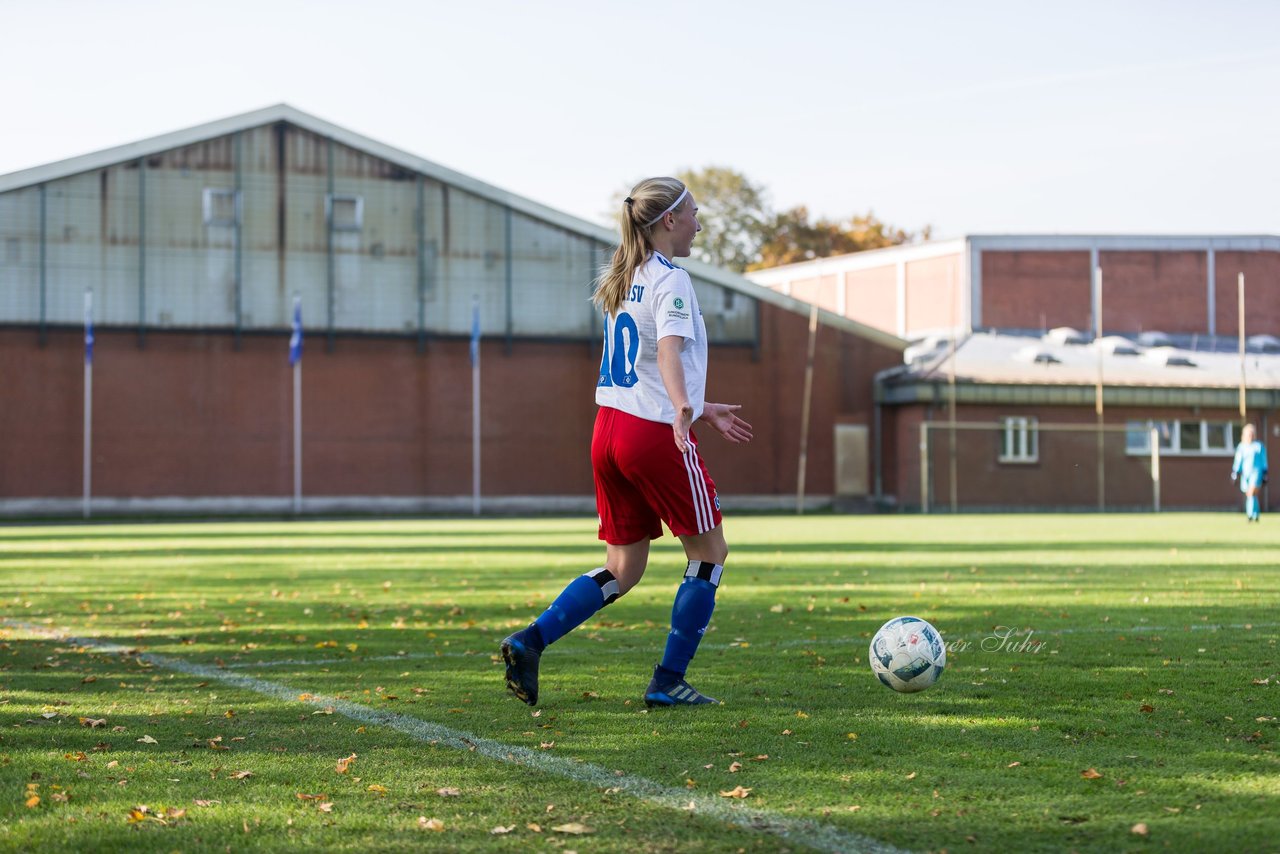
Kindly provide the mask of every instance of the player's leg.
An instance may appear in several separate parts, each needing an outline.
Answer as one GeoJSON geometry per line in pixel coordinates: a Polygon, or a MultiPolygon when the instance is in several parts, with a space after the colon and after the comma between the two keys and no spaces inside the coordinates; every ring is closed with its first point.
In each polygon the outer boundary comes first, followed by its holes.
{"type": "Polygon", "coordinates": [[[1251,486],[1247,489],[1246,496],[1246,512],[1247,518],[1251,521],[1257,521],[1259,517],[1259,509],[1258,490],[1256,486],[1251,486]]]}
{"type": "Polygon", "coordinates": [[[507,686],[517,697],[530,705],[537,705],[540,657],[546,648],[634,587],[643,575],[647,563],[650,539],[661,535],[661,523],[639,494],[620,476],[612,462],[612,445],[616,437],[612,428],[614,410],[600,409],[593,438],[592,457],[600,523],[599,536],[607,542],[606,564],[573,579],[533,623],[505,639],[500,646],[505,661],[507,686]]]}
{"type": "Polygon", "coordinates": [[[717,701],[700,693],[685,680],[685,675],[709,624],[715,607],[715,599],[728,550],[720,524],[706,533],[681,536],[688,561],[683,579],[677,589],[672,609],[671,624],[662,660],[655,668],[653,677],[646,693],[646,703],[651,706],[674,705],[695,705],[717,701]]]}
{"type": "MultiPolygon", "coordinates": [[[[652,476],[643,481],[647,496],[671,529],[682,540],[687,559],[672,607],[671,625],[662,661],[655,667],[653,677],[644,697],[648,706],[697,705],[716,701],[700,693],[685,681],[685,674],[711,619],[716,595],[728,550],[724,537],[715,485],[698,455],[696,438],[691,433],[689,449],[683,456],[673,448],[664,456],[665,464],[652,467],[652,476]]],[[[671,446],[669,434],[661,438],[671,446]]]]}

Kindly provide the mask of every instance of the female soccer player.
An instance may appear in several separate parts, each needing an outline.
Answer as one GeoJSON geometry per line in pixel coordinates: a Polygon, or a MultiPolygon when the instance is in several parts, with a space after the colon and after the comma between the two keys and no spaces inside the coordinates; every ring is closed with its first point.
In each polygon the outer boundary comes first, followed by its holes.
{"type": "Polygon", "coordinates": [[[1239,487],[1246,497],[1245,502],[1246,519],[1251,522],[1260,520],[1260,512],[1258,495],[1261,485],[1267,482],[1268,467],[1265,446],[1255,438],[1255,429],[1253,424],[1245,424],[1241,434],[1241,440],[1235,453],[1231,475],[1233,482],[1239,477],[1239,487]]]}
{"type": "Polygon", "coordinates": [[[604,345],[596,393],[597,410],[591,452],[599,518],[599,538],[606,542],[605,564],[573,580],[534,623],[501,642],[508,688],[528,705],[537,705],[539,659],[545,648],[634,587],[646,570],[651,540],[662,536],[662,521],[681,539],[688,562],[675,597],[665,652],[643,697],[648,707],[715,703],[685,682],[685,672],[709,623],[728,550],[715,486],[700,456],[692,424],[701,420],[733,444],[751,440],[751,426],[736,415],[741,406],[705,402],[707,333],[689,275],[670,259],[689,256],[694,237],[701,229],[696,202],[682,182],[664,176],[641,181],[623,202],[621,243],[599,279],[592,299],[605,315],[604,345]]]}

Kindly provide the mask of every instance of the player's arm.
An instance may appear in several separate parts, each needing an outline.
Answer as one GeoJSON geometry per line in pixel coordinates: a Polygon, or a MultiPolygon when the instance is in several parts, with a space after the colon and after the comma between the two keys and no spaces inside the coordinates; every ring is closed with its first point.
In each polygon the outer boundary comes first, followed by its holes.
{"type": "Polygon", "coordinates": [[[688,445],[688,435],[693,419],[693,408],[689,400],[681,354],[685,339],[678,335],[668,335],[659,339],[657,357],[658,368],[666,391],[672,403],[676,413],[672,423],[674,440],[677,448],[681,454],[687,453],[688,445]]]}

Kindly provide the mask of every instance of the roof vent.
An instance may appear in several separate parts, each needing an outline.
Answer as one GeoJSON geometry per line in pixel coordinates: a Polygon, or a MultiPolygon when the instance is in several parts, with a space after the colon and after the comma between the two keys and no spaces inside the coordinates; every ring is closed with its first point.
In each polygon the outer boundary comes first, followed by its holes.
{"type": "Polygon", "coordinates": [[[1047,364],[1055,364],[1061,361],[1052,353],[1035,345],[1024,347],[1015,353],[1014,357],[1017,361],[1030,363],[1047,364]]]}
{"type": "Polygon", "coordinates": [[[904,350],[904,362],[911,363],[937,355],[951,345],[953,339],[944,335],[933,335],[921,339],[904,350]]]}
{"type": "Polygon", "coordinates": [[[1098,343],[1104,353],[1115,356],[1136,356],[1140,354],[1138,347],[1131,341],[1121,336],[1107,336],[1099,339],[1098,343]]]}
{"type": "Polygon", "coordinates": [[[1246,340],[1247,350],[1268,354],[1280,353],[1280,339],[1273,335],[1267,334],[1249,336],[1246,340]]]}
{"type": "Polygon", "coordinates": [[[1171,347],[1173,344],[1173,340],[1168,334],[1158,331],[1153,331],[1141,332],[1138,337],[1138,343],[1147,347],[1171,347]]]}
{"type": "Polygon", "coordinates": [[[1196,363],[1189,358],[1184,352],[1172,347],[1158,347],[1148,350],[1143,356],[1147,361],[1160,366],[1173,367],[1196,367],[1196,363]]]}
{"type": "Polygon", "coordinates": [[[1070,327],[1063,326],[1049,330],[1043,337],[1045,340],[1058,345],[1081,345],[1089,343],[1089,338],[1082,332],[1070,327]]]}

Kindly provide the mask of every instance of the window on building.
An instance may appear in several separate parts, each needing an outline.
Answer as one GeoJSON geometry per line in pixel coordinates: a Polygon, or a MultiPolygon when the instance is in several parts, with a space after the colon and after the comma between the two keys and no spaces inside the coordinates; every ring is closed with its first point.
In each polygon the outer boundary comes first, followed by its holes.
{"type": "Polygon", "coordinates": [[[1179,426],[1179,449],[1183,454],[1203,451],[1203,438],[1202,434],[1203,422],[1193,421],[1180,421],[1179,426]]]}
{"type": "Polygon", "coordinates": [[[1233,438],[1233,425],[1229,422],[1205,422],[1205,438],[1203,446],[1206,453],[1218,453],[1233,454],[1235,445],[1233,438]]]}
{"type": "Polygon", "coordinates": [[[237,194],[235,190],[222,188],[204,188],[203,195],[203,221],[206,226],[234,226],[238,223],[239,206],[237,202],[237,194]]]}
{"type": "Polygon", "coordinates": [[[1033,463],[1038,461],[1038,438],[1037,419],[1033,417],[1007,417],[1002,420],[1003,428],[1000,433],[1001,440],[1000,444],[999,461],[1007,463],[1033,463]]]}
{"type": "Polygon", "coordinates": [[[341,195],[333,194],[326,197],[326,212],[332,229],[336,231],[361,231],[363,223],[363,197],[358,195],[341,195]]]}
{"type": "Polygon", "coordinates": [[[1230,422],[1218,422],[1195,419],[1165,421],[1128,421],[1126,427],[1126,452],[1130,455],[1145,455],[1151,453],[1150,434],[1153,427],[1156,431],[1161,455],[1180,456],[1226,456],[1234,453],[1233,426],[1230,422]]]}

